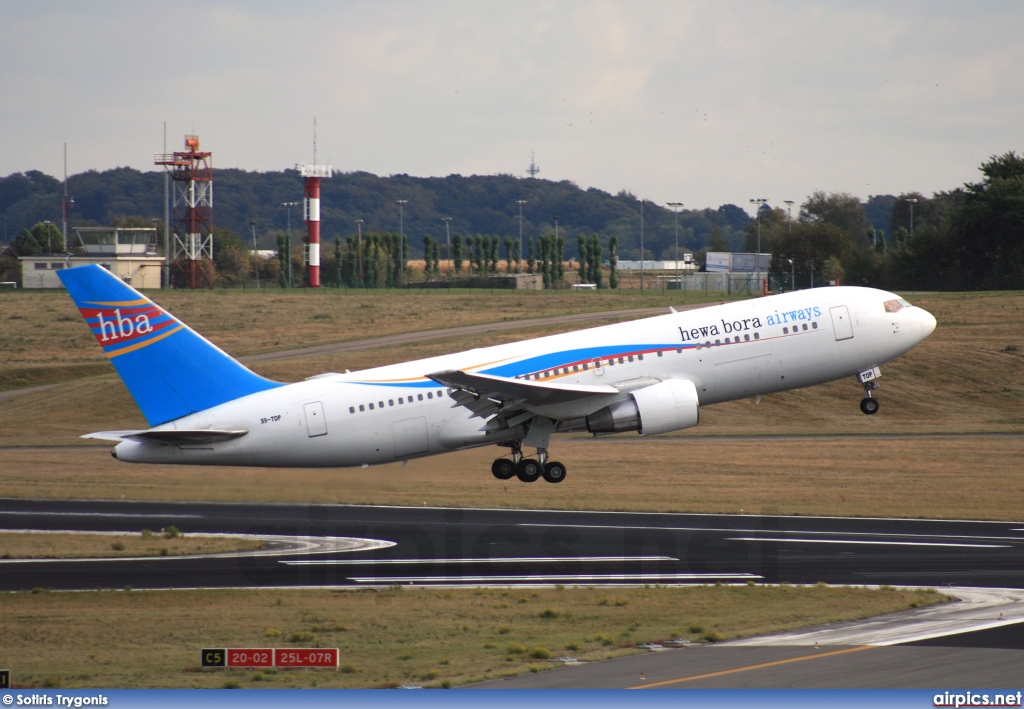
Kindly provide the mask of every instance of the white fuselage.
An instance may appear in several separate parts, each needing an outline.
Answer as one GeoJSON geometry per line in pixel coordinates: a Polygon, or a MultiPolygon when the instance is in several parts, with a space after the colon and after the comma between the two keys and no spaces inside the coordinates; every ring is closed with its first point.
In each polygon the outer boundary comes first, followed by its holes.
{"type": "MultiPolygon", "coordinates": [[[[558,384],[613,385],[626,392],[660,380],[679,378],[694,382],[701,406],[824,383],[859,373],[900,356],[927,337],[936,325],[932,315],[911,305],[889,313],[883,304],[899,296],[868,288],[836,287],[808,290],[726,304],[343,374],[329,374],[243,397],[157,427],[161,429],[248,429],[247,436],[207,445],[165,445],[129,440],[119,443],[114,452],[120,461],[297,467],[341,467],[388,463],[522,438],[523,429],[483,432],[485,420],[453,401],[445,387],[425,377],[433,372],[456,370],[558,384]]],[[[613,396],[593,401],[594,410],[616,400],[613,396]]],[[[559,421],[557,410],[541,413],[559,421]]]]}

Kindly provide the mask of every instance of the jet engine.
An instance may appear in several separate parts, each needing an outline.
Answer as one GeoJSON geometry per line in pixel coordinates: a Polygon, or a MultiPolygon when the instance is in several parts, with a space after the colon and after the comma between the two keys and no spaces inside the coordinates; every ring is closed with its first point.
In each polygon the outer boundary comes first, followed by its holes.
{"type": "Polygon", "coordinates": [[[681,379],[669,379],[631,392],[628,399],[617,402],[586,417],[587,429],[592,433],[613,433],[637,431],[642,435],[650,435],[684,429],[697,425],[699,418],[699,405],[696,387],[692,381],[681,379]]]}

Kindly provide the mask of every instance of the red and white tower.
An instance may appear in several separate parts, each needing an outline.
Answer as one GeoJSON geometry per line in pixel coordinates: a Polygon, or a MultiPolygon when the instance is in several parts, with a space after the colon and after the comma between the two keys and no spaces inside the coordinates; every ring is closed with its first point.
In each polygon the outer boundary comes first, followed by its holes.
{"type": "Polygon", "coordinates": [[[213,261],[212,218],[213,188],[212,179],[212,152],[199,152],[199,139],[197,135],[185,135],[185,151],[155,155],[155,164],[164,166],[169,171],[174,184],[174,232],[173,253],[169,255],[174,264],[182,270],[187,286],[194,289],[204,281],[212,288],[212,272],[203,268],[203,259],[213,261]]]}
{"type": "Polygon", "coordinates": [[[303,164],[299,166],[299,171],[304,180],[304,218],[307,226],[306,257],[306,263],[308,267],[308,285],[312,288],[320,288],[320,179],[326,177],[330,177],[332,173],[332,167],[328,165],[309,165],[303,164]]]}

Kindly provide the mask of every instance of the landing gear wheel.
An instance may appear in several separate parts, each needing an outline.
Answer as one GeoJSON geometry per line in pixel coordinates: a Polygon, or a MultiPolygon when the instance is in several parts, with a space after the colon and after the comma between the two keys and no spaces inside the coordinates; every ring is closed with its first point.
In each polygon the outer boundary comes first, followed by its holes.
{"type": "Polygon", "coordinates": [[[550,483],[560,483],[565,479],[566,473],[566,469],[564,465],[558,462],[548,462],[544,467],[543,478],[550,483]]]}
{"type": "Polygon", "coordinates": [[[515,474],[522,482],[531,483],[537,480],[542,475],[542,469],[540,464],[537,460],[531,459],[523,459],[515,468],[515,474]]]}
{"type": "Polygon", "coordinates": [[[511,460],[503,458],[497,458],[492,464],[491,471],[495,478],[502,480],[507,480],[511,478],[516,474],[515,465],[511,460]]]}
{"type": "Polygon", "coordinates": [[[867,415],[874,415],[879,409],[880,405],[877,399],[871,398],[864,398],[860,403],[860,408],[863,413],[867,415]]]}

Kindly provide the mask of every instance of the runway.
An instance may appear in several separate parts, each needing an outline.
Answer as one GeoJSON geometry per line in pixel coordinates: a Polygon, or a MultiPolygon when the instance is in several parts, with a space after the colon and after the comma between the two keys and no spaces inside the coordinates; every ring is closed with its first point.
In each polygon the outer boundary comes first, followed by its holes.
{"type": "Polygon", "coordinates": [[[943,589],[964,601],[877,619],[744,640],[649,653],[492,682],[481,686],[520,687],[1008,687],[1021,684],[1024,646],[1024,523],[926,520],[313,505],[24,500],[0,499],[0,529],[130,532],[174,526],[186,534],[244,534],[264,537],[267,545],[259,553],[223,554],[212,557],[21,561],[0,559],[0,590],[124,588],[331,587],[507,585],[570,585],[766,583],[928,586],[943,589]]]}
{"type": "Polygon", "coordinates": [[[0,499],[0,529],[19,529],[135,532],[174,525],[184,533],[228,533],[273,536],[266,554],[211,558],[68,561],[13,563],[0,559],[0,590],[51,589],[227,587],[512,584],[572,584],[761,582],[766,583],[1001,587],[1024,589],[1024,523],[845,518],[386,507],[321,505],[22,500],[0,499]],[[328,550],[303,553],[286,549],[281,537],[374,539],[385,544],[379,548],[340,553],[328,550]]]}

